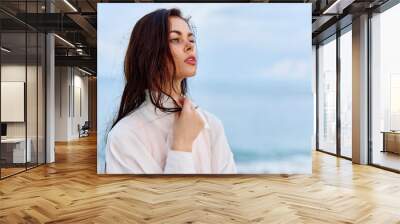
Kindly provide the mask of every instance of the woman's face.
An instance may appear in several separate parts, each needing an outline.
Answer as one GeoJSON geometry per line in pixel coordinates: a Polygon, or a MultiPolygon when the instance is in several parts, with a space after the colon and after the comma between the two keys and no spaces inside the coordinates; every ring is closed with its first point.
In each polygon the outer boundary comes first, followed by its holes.
{"type": "Polygon", "coordinates": [[[184,20],[180,18],[172,15],[169,19],[170,27],[169,40],[169,44],[176,68],[176,79],[183,79],[189,77],[194,76],[196,71],[197,65],[196,48],[194,35],[191,31],[188,24],[184,20]]]}

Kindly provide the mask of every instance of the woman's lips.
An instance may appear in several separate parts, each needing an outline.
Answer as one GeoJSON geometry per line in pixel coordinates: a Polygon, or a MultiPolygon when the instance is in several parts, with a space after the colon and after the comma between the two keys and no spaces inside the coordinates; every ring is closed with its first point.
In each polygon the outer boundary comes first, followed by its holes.
{"type": "Polygon", "coordinates": [[[188,57],[187,60],[186,58],[184,62],[191,65],[195,65],[196,63],[196,58],[194,57],[188,57]]]}

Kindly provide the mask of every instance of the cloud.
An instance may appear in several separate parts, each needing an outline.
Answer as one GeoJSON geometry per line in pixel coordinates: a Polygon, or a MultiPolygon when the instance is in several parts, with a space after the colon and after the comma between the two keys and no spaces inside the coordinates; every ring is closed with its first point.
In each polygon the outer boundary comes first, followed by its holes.
{"type": "Polygon", "coordinates": [[[284,59],[279,61],[278,61],[262,71],[261,70],[261,74],[268,78],[272,79],[285,80],[302,80],[310,78],[312,73],[311,68],[311,61],[309,60],[287,59],[284,59]]]}

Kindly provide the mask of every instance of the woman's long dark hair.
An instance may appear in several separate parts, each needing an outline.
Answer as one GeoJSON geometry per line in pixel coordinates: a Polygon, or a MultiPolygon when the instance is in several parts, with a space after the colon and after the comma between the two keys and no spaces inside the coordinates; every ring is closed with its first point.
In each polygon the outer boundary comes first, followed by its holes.
{"type": "MultiPolygon", "coordinates": [[[[159,9],[148,14],[143,17],[137,22],[132,31],[129,42],[124,61],[124,71],[126,84],[125,84],[117,117],[114,121],[112,127],[125,116],[134,111],[146,100],[146,91],[149,90],[151,102],[158,108],[165,112],[176,112],[181,110],[177,103],[165,90],[169,86],[171,90],[175,90],[174,85],[176,68],[171,51],[169,47],[169,33],[170,29],[169,18],[171,16],[179,17],[186,21],[190,27],[188,19],[183,17],[179,9],[174,8],[172,9],[159,9]],[[176,108],[165,108],[162,103],[164,95],[170,98],[175,102],[176,108]]],[[[187,82],[185,78],[181,83],[181,94],[186,95],[187,91],[187,82]]]]}

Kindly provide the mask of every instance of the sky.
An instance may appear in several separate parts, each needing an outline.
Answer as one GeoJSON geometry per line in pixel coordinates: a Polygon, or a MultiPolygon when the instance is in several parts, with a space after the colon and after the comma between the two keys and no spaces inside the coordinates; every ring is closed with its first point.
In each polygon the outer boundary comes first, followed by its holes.
{"type": "Polygon", "coordinates": [[[313,112],[311,56],[311,4],[219,3],[186,4],[166,3],[120,3],[116,4],[98,3],[98,88],[99,166],[98,172],[102,171],[101,165],[104,161],[104,146],[106,130],[110,125],[110,120],[115,116],[123,86],[123,59],[131,32],[137,20],[146,14],[157,9],[177,7],[182,11],[184,16],[191,16],[190,23],[194,24],[198,54],[198,69],[194,78],[189,79],[189,87],[190,95],[195,102],[218,117],[223,123],[231,148],[237,156],[237,160],[244,163],[264,156],[264,160],[290,160],[290,156],[301,154],[311,157],[312,116],[313,112]]]}
{"type": "MultiPolygon", "coordinates": [[[[305,45],[311,38],[310,14],[306,13],[310,10],[310,4],[265,4],[261,3],[245,4],[236,3],[185,4],[155,4],[141,3],[129,4],[125,3],[115,4],[99,3],[98,32],[99,38],[98,43],[101,47],[99,53],[107,56],[99,58],[99,65],[105,65],[109,68],[121,67],[121,60],[124,55],[131,31],[136,21],[144,15],[156,9],[176,7],[182,9],[184,16],[191,16],[191,21],[196,28],[196,37],[199,54],[199,67],[198,74],[218,73],[218,76],[207,76],[207,78],[215,79],[238,78],[249,78],[240,74],[247,73],[273,79],[307,79],[307,72],[310,66],[308,58],[304,58],[311,50],[311,45],[305,45]],[[202,60],[206,60],[207,64],[202,64],[202,60]]],[[[103,75],[114,77],[119,71],[106,71],[103,75]]]]}

